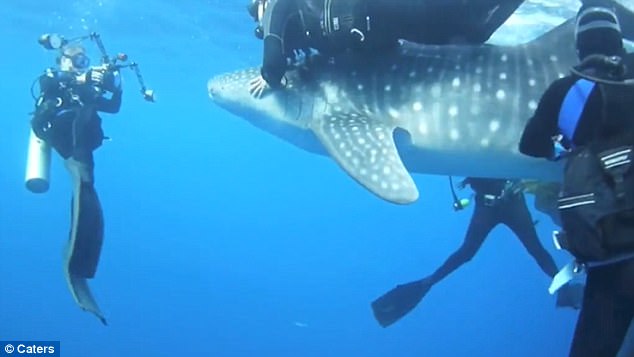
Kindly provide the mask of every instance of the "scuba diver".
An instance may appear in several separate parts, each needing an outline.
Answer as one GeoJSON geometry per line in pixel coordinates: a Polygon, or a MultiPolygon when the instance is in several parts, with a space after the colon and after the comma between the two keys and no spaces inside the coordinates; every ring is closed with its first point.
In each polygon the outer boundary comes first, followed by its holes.
{"type": "MultiPolygon", "coordinates": [[[[68,279],[91,279],[95,275],[103,241],[104,226],[102,208],[94,184],[94,168],[93,151],[102,145],[104,137],[98,112],[117,113],[121,107],[122,95],[118,72],[106,72],[90,68],[90,61],[83,46],[74,42],[61,48],[57,69],[49,69],[39,79],[40,93],[31,123],[34,134],[53,147],[64,160],[73,182],[73,194],[71,206],[71,222],[70,235],[66,253],[68,279]],[[110,98],[104,97],[106,88],[111,94],[110,98]]],[[[88,307],[105,324],[105,319],[96,304],[88,307]]],[[[91,298],[86,297],[85,303],[91,304],[91,298]]]]}
{"type": "Polygon", "coordinates": [[[31,124],[32,133],[27,164],[27,189],[37,193],[48,190],[48,170],[50,166],[50,155],[36,156],[42,151],[34,150],[34,143],[48,148],[52,147],[63,159],[72,179],[71,224],[69,238],[65,252],[64,270],[69,287],[77,304],[83,309],[96,315],[102,323],[107,324],[104,316],[95,302],[86,280],[95,277],[104,238],[104,221],[102,209],[95,185],[93,152],[101,146],[105,137],[101,126],[102,122],[99,112],[114,114],[119,112],[122,102],[120,68],[129,67],[134,68],[142,88],[142,93],[147,101],[153,101],[153,92],[144,87],[137,64],[116,64],[117,60],[125,61],[128,57],[121,53],[114,61],[109,59],[97,34],[93,34],[73,40],[65,40],[62,36],[46,34],[40,38],[40,44],[49,50],[60,50],[57,59],[57,68],[48,68],[36,81],[39,85],[39,96],[32,93],[36,102],[31,124]],[[90,66],[90,60],[80,41],[89,38],[96,41],[103,55],[103,63],[98,66],[90,66]]]}
{"type": "Polygon", "coordinates": [[[519,144],[520,151],[529,156],[554,160],[566,158],[563,181],[558,206],[562,223],[563,232],[556,235],[556,243],[574,256],[575,260],[558,273],[551,288],[555,289],[578,274],[587,273],[584,297],[570,349],[570,356],[613,357],[619,352],[632,354],[632,321],[634,313],[634,175],[630,167],[634,143],[634,54],[627,54],[624,48],[622,30],[617,11],[600,3],[582,5],[577,15],[574,41],[580,63],[572,68],[570,74],[554,81],[543,94],[533,116],[526,125],[519,144]]]}
{"type": "Polygon", "coordinates": [[[482,44],[494,33],[521,4],[524,0],[485,0],[475,1],[453,0],[252,0],[247,10],[257,23],[255,35],[263,41],[263,58],[260,76],[252,81],[250,90],[254,96],[260,97],[266,88],[278,89],[284,87],[284,75],[290,63],[297,63],[313,49],[327,56],[335,56],[349,50],[376,53],[392,50],[398,46],[398,39],[423,44],[448,44],[453,43],[482,44]]]}
{"type": "MultiPolygon", "coordinates": [[[[542,270],[551,278],[559,271],[553,259],[541,244],[537,235],[534,222],[527,207],[521,182],[502,179],[468,177],[458,185],[461,189],[468,185],[475,191],[475,208],[462,246],[449,257],[433,274],[419,280],[400,285],[375,300],[371,304],[375,318],[381,326],[386,327],[396,322],[412,310],[417,305],[433,286],[474,257],[491,230],[499,224],[504,224],[512,230],[542,270]]],[[[556,306],[578,308],[581,301],[581,287],[576,284],[568,284],[562,289],[557,297],[556,306]]],[[[466,199],[458,200],[451,186],[454,197],[454,210],[463,210],[468,203],[466,199]]]]}

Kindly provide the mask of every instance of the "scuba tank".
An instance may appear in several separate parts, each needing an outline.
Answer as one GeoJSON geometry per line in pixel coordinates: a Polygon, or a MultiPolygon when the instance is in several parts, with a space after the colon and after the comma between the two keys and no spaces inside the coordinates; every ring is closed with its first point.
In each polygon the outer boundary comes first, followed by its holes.
{"type": "Polygon", "coordinates": [[[43,193],[49,190],[49,185],[51,154],[51,145],[36,136],[31,128],[27,156],[25,180],[26,188],[33,193],[43,193]]]}

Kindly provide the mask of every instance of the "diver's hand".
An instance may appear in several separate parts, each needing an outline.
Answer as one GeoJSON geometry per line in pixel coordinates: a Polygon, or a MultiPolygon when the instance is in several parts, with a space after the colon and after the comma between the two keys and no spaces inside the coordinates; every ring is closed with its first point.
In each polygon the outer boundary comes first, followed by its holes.
{"type": "Polygon", "coordinates": [[[307,63],[308,56],[307,55],[303,50],[295,49],[294,48],[292,58],[291,56],[289,65],[292,67],[298,68],[305,67],[307,63]]]}
{"type": "Polygon", "coordinates": [[[270,88],[264,79],[261,75],[258,75],[258,76],[252,79],[249,83],[249,91],[250,93],[253,97],[258,99],[262,97],[265,92],[270,89],[270,88]]]}

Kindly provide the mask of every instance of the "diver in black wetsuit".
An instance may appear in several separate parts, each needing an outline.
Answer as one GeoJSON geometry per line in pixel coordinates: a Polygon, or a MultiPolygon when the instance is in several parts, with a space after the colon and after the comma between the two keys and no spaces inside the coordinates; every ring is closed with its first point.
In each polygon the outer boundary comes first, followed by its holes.
{"type": "MultiPolygon", "coordinates": [[[[333,56],[350,49],[376,52],[395,48],[399,39],[424,44],[437,44],[460,43],[480,44],[485,42],[507,19],[519,6],[523,0],[360,0],[252,0],[248,10],[258,24],[255,35],[264,40],[263,62],[261,72],[263,80],[273,89],[283,87],[283,77],[290,61],[294,60],[297,51],[312,48],[323,54],[333,56]]],[[[261,80],[253,83],[252,92],[257,96],[261,95],[265,83],[261,80]]]]}
{"type": "MultiPolygon", "coordinates": [[[[555,262],[541,244],[538,237],[519,182],[499,179],[475,178],[471,177],[465,179],[459,186],[470,185],[475,192],[475,208],[462,246],[456,251],[432,274],[422,279],[398,286],[374,301],[372,307],[375,317],[381,326],[386,327],[397,321],[413,309],[433,286],[464,264],[473,258],[492,229],[499,224],[504,224],[511,229],[544,272],[552,279],[558,271],[555,262]]],[[[569,284],[561,291],[557,302],[557,306],[565,306],[576,307],[581,303],[580,288],[569,284]]]]}
{"type": "Polygon", "coordinates": [[[570,74],[553,82],[543,94],[533,116],[526,125],[519,144],[520,151],[529,156],[555,160],[562,156],[567,156],[564,180],[559,205],[564,230],[567,237],[559,243],[575,256],[577,266],[585,267],[587,275],[584,297],[570,350],[570,356],[613,357],[621,347],[625,355],[634,356],[634,330],[627,332],[634,316],[634,241],[632,237],[634,215],[632,186],[634,179],[631,168],[623,164],[631,162],[630,155],[623,147],[631,148],[634,142],[634,54],[627,54],[622,43],[627,24],[609,1],[593,1],[581,7],[578,13],[574,40],[580,62],[570,74]],[[611,169],[623,170],[621,178],[613,179],[611,169]],[[606,151],[617,149],[624,155],[604,155],[606,151]],[[609,156],[613,157],[608,167],[602,164],[609,156]],[[603,256],[590,254],[603,249],[603,256]]]}
{"type": "Polygon", "coordinates": [[[77,44],[71,43],[61,48],[61,52],[58,58],[59,69],[50,68],[39,79],[40,91],[31,125],[36,136],[51,145],[65,161],[65,165],[73,178],[73,194],[71,204],[71,225],[68,244],[65,254],[65,272],[75,300],[85,310],[92,312],[105,324],[105,320],[83,280],[93,278],[96,272],[103,242],[104,226],[101,204],[94,186],[94,168],[93,151],[101,146],[104,136],[101,126],[101,119],[97,112],[117,113],[121,107],[122,95],[118,71],[97,67],[89,67],[90,63],[83,47],[77,44]]]}

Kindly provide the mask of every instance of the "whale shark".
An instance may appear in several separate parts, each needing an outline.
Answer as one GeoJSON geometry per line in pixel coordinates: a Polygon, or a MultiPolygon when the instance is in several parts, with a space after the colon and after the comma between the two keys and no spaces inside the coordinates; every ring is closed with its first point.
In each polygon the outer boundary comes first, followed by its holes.
{"type": "Polygon", "coordinates": [[[557,182],[561,180],[562,163],[528,157],[518,152],[518,144],[524,126],[535,110],[542,94],[551,82],[569,73],[570,67],[578,61],[574,46],[574,20],[570,19],[531,41],[515,45],[424,45],[402,42],[397,50],[375,56],[344,56],[334,59],[317,57],[302,67],[287,71],[285,89],[272,91],[258,99],[249,93],[249,82],[260,74],[259,68],[249,68],[214,76],[208,82],[208,94],[214,103],[260,129],[309,152],[332,157],[347,174],[380,198],[398,204],[413,203],[420,197],[411,173],[445,175],[528,179],[557,182]]]}

